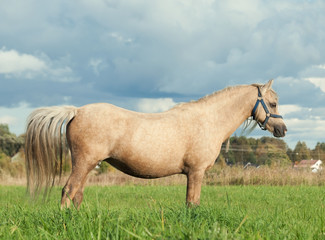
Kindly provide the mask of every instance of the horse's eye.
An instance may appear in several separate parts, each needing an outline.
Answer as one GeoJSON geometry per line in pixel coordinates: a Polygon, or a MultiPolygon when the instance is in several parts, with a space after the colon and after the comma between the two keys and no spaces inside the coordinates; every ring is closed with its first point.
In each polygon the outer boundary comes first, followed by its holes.
{"type": "Polygon", "coordinates": [[[275,103],[270,103],[270,105],[272,108],[276,108],[277,104],[275,103]]]}

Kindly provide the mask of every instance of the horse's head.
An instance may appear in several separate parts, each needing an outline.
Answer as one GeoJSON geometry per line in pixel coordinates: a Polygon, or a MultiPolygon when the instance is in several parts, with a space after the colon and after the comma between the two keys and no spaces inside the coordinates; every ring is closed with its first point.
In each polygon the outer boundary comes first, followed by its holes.
{"type": "Polygon", "coordinates": [[[287,129],[281,115],[279,115],[278,108],[278,96],[271,87],[274,80],[270,80],[269,82],[264,85],[256,85],[258,89],[258,95],[257,100],[252,112],[253,119],[258,123],[262,130],[267,130],[271,132],[276,137],[284,137],[287,131],[287,129]]]}

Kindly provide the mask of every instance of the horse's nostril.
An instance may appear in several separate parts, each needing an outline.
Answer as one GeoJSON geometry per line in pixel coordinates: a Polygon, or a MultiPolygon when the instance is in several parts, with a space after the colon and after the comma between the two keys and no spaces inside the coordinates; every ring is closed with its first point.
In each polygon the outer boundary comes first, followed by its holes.
{"type": "Polygon", "coordinates": [[[284,137],[287,131],[286,126],[274,126],[274,130],[273,135],[276,137],[284,137]]]}

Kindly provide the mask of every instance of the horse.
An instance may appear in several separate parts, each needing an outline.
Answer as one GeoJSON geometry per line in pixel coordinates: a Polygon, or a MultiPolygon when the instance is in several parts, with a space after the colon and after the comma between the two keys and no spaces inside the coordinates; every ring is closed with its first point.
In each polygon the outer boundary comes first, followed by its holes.
{"type": "Polygon", "coordinates": [[[34,196],[40,193],[42,189],[46,192],[53,187],[54,181],[62,172],[62,162],[64,147],[68,146],[71,154],[72,168],[70,176],[62,190],[61,203],[61,208],[69,207],[72,203],[78,210],[83,199],[83,194],[88,173],[104,160],[121,171],[132,176],[149,179],[163,177],[178,174],[183,174],[187,176],[186,206],[195,206],[200,204],[201,186],[205,171],[212,167],[220,152],[222,144],[245,120],[253,118],[260,126],[262,130],[267,130],[277,137],[284,137],[287,129],[282,117],[278,112],[278,96],[272,88],[273,79],[264,84],[241,85],[226,88],[191,102],[179,104],[164,112],[156,113],[141,113],[124,109],[107,103],[98,103],[86,105],[81,107],[69,106],[55,106],[36,109],[29,116],[27,122],[25,147],[27,182],[27,190],[34,196]]]}

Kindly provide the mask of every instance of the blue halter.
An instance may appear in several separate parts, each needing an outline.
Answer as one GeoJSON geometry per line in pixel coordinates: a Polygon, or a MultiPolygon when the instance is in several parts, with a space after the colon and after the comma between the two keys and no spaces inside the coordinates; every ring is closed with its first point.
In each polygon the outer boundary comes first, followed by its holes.
{"type": "Polygon", "coordinates": [[[280,119],[284,118],[280,115],[270,113],[263,99],[263,97],[261,93],[259,86],[258,89],[258,98],[254,107],[252,111],[253,120],[255,120],[258,124],[262,130],[266,130],[266,125],[270,117],[277,118],[282,118],[280,119]],[[261,103],[266,114],[266,117],[263,123],[258,122],[256,116],[256,111],[258,107],[259,103],[261,103]]]}

